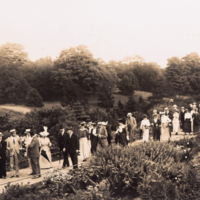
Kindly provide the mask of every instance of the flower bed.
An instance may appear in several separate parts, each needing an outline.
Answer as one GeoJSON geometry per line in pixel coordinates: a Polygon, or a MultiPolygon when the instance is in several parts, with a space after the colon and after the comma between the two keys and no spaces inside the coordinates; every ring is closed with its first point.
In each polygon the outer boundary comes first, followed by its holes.
{"type": "MultiPolygon", "coordinates": [[[[33,186],[26,186],[25,189],[29,191],[39,199],[39,192],[43,198],[44,193],[48,199],[120,199],[132,199],[139,196],[142,199],[184,199],[200,199],[199,170],[199,159],[197,155],[200,145],[199,140],[200,136],[199,135],[195,138],[182,140],[169,143],[151,142],[135,146],[131,146],[123,148],[119,146],[112,145],[111,147],[100,149],[96,153],[85,166],[72,170],[67,174],[58,169],[48,172],[44,177],[42,186],[37,186],[37,193],[34,193],[33,186]]],[[[16,199],[18,193],[13,192],[13,199],[16,199]]],[[[21,199],[25,199],[25,193],[21,193],[21,199]]],[[[3,196],[8,195],[8,191],[16,191],[8,189],[3,196]]]]}

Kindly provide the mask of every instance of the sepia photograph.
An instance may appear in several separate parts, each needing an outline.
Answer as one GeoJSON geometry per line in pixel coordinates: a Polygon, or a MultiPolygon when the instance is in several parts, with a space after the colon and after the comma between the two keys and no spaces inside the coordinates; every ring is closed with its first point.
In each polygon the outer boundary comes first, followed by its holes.
{"type": "Polygon", "coordinates": [[[8,0],[0,0],[0,200],[148,200],[200,200],[200,0],[194,0],[8,0]]]}

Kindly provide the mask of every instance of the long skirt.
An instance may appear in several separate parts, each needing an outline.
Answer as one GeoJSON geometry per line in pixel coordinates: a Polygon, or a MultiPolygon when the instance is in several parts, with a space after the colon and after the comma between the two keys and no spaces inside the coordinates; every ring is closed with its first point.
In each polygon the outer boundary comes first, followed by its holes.
{"type": "Polygon", "coordinates": [[[174,133],[178,133],[179,131],[179,122],[173,122],[173,131],[174,133]]]}
{"type": "Polygon", "coordinates": [[[39,161],[41,170],[42,169],[51,168],[51,155],[50,148],[47,146],[42,146],[41,151],[40,149],[41,156],[40,154],[40,159],[39,161]]]}
{"type": "Polygon", "coordinates": [[[119,143],[124,146],[128,144],[127,143],[126,132],[125,132],[120,133],[119,131],[119,143]]]}
{"type": "Polygon", "coordinates": [[[160,128],[153,128],[153,140],[156,141],[160,141],[160,136],[161,132],[160,134],[160,128]]]}
{"type": "Polygon", "coordinates": [[[184,123],[184,132],[187,133],[191,133],[191,123],[190,119],[186,119],[184,123]]]}
{"type": "Polygon", "coordinates": [[[82,137],[84,138],[80,138],[79,142],[80,140],[80,152],[83,159],[83,160],[87,158],[88,158],[88,142],[87,137],[82,137]]]}
{"type": "Polygon", "coordinates": [[[143,141],[146,142],[144,141],[148,142],[149,138],[149,129],[143,129],[143,141]]]}
{"type": "Polygon", "coordinates": [[[161,128],[161,132],[160,141],[169,141],[170,139],[170,127],[169,127],[164,124],[162,124],[161,128]]]}
{"type": "Polygon", "coordinates": [[[4,177],[2,176],[6,177],[6,157],[5,159],[3,158],[1,159],[0,160],[0,178],[4,177]]]}

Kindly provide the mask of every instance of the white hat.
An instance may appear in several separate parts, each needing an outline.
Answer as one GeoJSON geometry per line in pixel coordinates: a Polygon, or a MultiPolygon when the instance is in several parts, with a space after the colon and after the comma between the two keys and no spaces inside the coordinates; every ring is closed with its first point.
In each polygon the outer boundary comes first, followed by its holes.
{"type": "Polygon", "coordinates": [[[163,110],[168,110],[168,107],[167,107],[163,110]]]}
{"type": "Polygon", "coordinates": [[[41,134],[39,135],[44,136],[48,136],[50,134],[48,132],[44,131],[39,133],[41,134]]]}
{"type": "Polygon", "coordinates": [[[103,122],[101,123],[103,126],[107,126],[107,123],[109,122],[103,122]]]}
{"type": "Polygon", "coordinates": [[[177,108],[177,105],[173,105],[173,108],[177,108]]]}
{"type": "Polygon", "coordinates": [[[127,116],[132,116],[132,113],[128,113],[127,116]]]}
{"type": "Polygon", "coordinates": [[[165,112],[161,112],[158,114],[163,115],[165,114],[165,112]]]}
{"type": "Polygon", "coordinates": [[[10,130],[11,133],[16,132],[16,131],[17,130],[14,129],[10,130]]]}
{"type": "Polygon", "coordinates": [[[98,122],[98,125],[102,125],[102,122],[98,122]]]}
{"type": "Polygon", "coordinates": [[[27,129],[26,128],[25,133],[30,133],[31,129],[27,129]]]}
{"type": "Polygon", "coordinates": [[[0,132],[0,136],[3,136],[3,134],[4,133],[0,132]]]}

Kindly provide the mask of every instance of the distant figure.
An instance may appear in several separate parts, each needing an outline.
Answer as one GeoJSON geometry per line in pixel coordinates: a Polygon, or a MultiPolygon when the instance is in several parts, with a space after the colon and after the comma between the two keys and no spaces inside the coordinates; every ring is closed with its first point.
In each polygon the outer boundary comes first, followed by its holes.
{"type": "Polygon", "coordinates": [[[92,154],[96,152],[98,141],[97,128],[97,124],[95,123],[91,124],[93,125],[93,127],[91,131],[91,152],[92,154]]]}
{"type": "Polygon", "coordinates": [[[73,169],[78,168],[78,154],[80,153],[79,146],[79,140],[78,136],[74,133],[73,132],[73,128],[70,124],[70,126],[68,126],[68,130],[67,131],[69,135],[69,139],[67,143],[65,143],[65,146],[63,150],[65,153],[66,149],[68,151],[71,158],[73,165],[73,169]]]}
{"type": "Polygon", "coordinates": [[[199,117],[198,108],[195,108],[195,111],[192,116],[193,120],[193,131],[194,133],[199,131],[199,125],[200,121],[199,123],[199,117]]]}
{"type": "Polygon", "coordinates": [[[108,146],[108,139],[107,141],[108,134],[106,129],[105,126],[102,125],[102,122],[98,123],[99,127],[98,128],[98,138],[100,146],[103,148],[108,146]]]}
{"type": "Polygon", "coordinates": [[[131,115],[133,114],[129,113],[127,115],[126,123],[125,123],[128,139],[129,140],[131,141],[129,142],[135,141],[135,129],[137,128],[137,124],[136,119],[131,115]]]}
{"type": "Polygon", "coordinates": [[[181,107],[180,117],[181,123],[181,127],[183,131],[184,128],[184,122],[185,108],[183,107],[181,107]]]}
{"type": "Polygon", "coordinates": [[[88,129],[85,128],[86,123],[84,122],[83,121],[80,125],[81,127],[78,132],[79,139],[80,145],[80,152],[82,156],[83,160],[83,162],[87,160],[88,156],[88,138],[89,132],[88,134],[88,129]]]}
{"type": "Polygon", "coordinates": [[[7,138],[6,142],[7,140],[7,149],[9,150],[10,162],[11,171],[12,173],[11,178],[15,177],[13,176],[19,177],[19,156],[20,150],[19,150],[22,143],[19,137],[16,133],[16,131],[17,130],[13,129],[9,131],[11,132],[9,133],[13,134],[8,138],[7,138]],[[15,166],[15,170],[14,168],[15,166]]]}
{"type": "Polygon", "coordinates": [[[42,169],[51,168],[52,166],[51,153],[50,148],[52,145],[49,138],[47,136],[50,134],[47,131],[47,127],[44,126],[44,131],[39,134],[43,137],[39,138],[40,146],[41,146],[40,153],[41,154],[40,159],[40,168],[42,169]]]}
{"type": "Polygon", "coordinates": [[[148,142],[149,138],[149,131],[150,123],[148,119],[147,120],[147,116],[145,113],[143,116],[143,120],[141,122],[140,129],[144,130],[143,131],[143,140],[144,142],[148,142]]]}
{"type": "Polygon", "coordinates": [[[40,153],[39,151],[40,145],[39,141],[38,136],[36,133],[32,138],[31,142],[28,146],[28,156],[29,156],[31,161],[31,165],[33,173],[29,175],[34,175],[34,179],[41,177],[40,170],[40,165],[39,161],[40,153]]]}
{"type": "Polygon", "coordinates": [[[30,168],[32,169],[31,165],[31,161],[29,156],[28,155],[28,147],[32,140],[32,138],[30,133],[31,129],[26,129],[25,132],[26,136],[25,137],[25,143],[26,151],[26,155],[28,159],[29,167],[30,168]]]}
{"type": "Polygon", "coordinates": [[[118,124],[119,124],[118,128],[116,132],[117,137],[118,135],[118,140],[119,144],[123,145],[121,146],[126,146],[128,144],[127,137],[126,126],[124,125],[122,120],[118,120],[118,124]]]}
{"type": "Polygon", "coordinates": [[[7,145],[6,141],[3,140],[3,135],[0,131],[0,178],[4,178],[5,180],[6,176],[6,151],[7,145]]]}
{"type": "Polygon", "coordinates": [[[185,134],[189,133],[190,135],[191,131],[191,124],[192,116],[188,109],[185,110],[184,121],[185,119],[184,124],[184,130],[185,134]]]}
{"type": "Polygon", "coordinates": [[[164,114],[166,113],[160,113],[161,115],[161,134],[160,141],[170,141],[170,131],[171,119],[166,115],[164,114]]]}
{"type": "MultiPolygon", "coordinates": [[[[167,106],[164,110],[164,112],[165,116],[167,116],[172,122],[173,117],[173,113],[171,110],[170,112],[167,106]]],[[[171,133],[173,128],[171,123],[171,121],[168,125],[170,137],[171,137],[171,133]]],[[[162,122],[161,121],[161,123],[162,123],[162,122]]],[[[161,134],[162,134],[162,133],[161,132],[161,134]]]]}
{"type": "Polygon", "coordinates": [[[154,114],[153,117],[154,117],[152,121],[151,119],[151,124],[153,128],[153,140],[156,141],[160,141],[160,135],[161,133],[160,132],[161,122],[159,118],[158,119],[158,114],[154,114]]]}
{"type": "Polygon", "coordinates": [[[67,144],[69,139],[69,135],[65,130],[65,129],[61,124],[60,131],[60,132],[58,136],[58,145],[60,149],[60,153],[64,154],[63,155],[64,160],[63,161],[63,165],[62,167],[64,168],[69,166],[68,154],[69,155],[68,149],[67,147],[65,151],[63,151],[63,150],[65,146],[65,142],[67,144]]]}
{"type": "Polygon", "coordinates": [[[173,126],[173,132],[177,135],[178,135],[179,127],[179,114],[178,110],[175,110],[174,114],[173,115],[173,122],[172,120],[173,126]]]}

